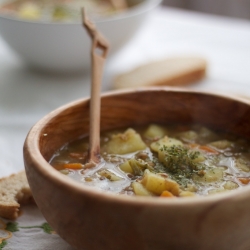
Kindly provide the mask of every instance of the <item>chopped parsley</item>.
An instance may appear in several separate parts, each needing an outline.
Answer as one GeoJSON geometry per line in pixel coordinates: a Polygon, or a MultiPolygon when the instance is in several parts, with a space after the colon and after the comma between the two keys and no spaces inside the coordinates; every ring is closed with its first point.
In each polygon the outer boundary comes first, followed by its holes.
{"type": "Polygon", "coordinates": [[[170,147],[166,147],[164,144],[160,149],[164,154],[164,161],[163,163],[166,169],[169,173],[173,174],[175,178],[179,179],[186,178],[191,178],[194,173],[200,175],[198,176],[203,176],[205,167],[204,164],[194,161],[200,156],[200,152],[198,151],[191,150],[183,146],[178,145],[174,145],[170,147]]]}

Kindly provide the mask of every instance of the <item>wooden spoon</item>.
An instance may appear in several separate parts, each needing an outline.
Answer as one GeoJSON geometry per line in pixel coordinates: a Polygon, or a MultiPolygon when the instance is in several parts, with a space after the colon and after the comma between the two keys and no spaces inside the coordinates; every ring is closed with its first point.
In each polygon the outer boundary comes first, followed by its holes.
{"type": "Polygon", "coordinates": [[[82,8],[82,19],[83,25],[87,31],[89,35],[92,40],[91,57],[92,65],[92,77],[91,88],[90,111],[90,129],[89,146],[90,144],[89,153],[89,157],[88,162],[85,166],[85,168],[90,168],[94,166],[100,162],[100,104],[101,106],[100,97],[100,92],[103,72],[105,60],[106,59],[109,47],[109,43],[96,28],[94,24],[87,18],[84,8],[82,8]]]}

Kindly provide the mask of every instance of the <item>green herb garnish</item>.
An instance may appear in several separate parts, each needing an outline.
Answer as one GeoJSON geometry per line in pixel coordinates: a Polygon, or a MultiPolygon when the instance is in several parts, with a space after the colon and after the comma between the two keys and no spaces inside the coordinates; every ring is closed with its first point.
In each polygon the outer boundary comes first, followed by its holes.
{"type": "Polygon", "coordinates": [[[200,153],[199,151],[194,151],[187,148],[183,146],[178,145],[174,145],[170,147],[166,147],[164,144],[163,146],[160,150],[165,153],[164,154],[164,161],[163,163],[166,168],[170,173],[174,174],[174,177],[178,179],[189,178],[191,178],[193,173],[195,173],[201,176],[205,175],[203,170],[205,169],[204,164],[196,162],[195,160],[199,157],[200,153]]]}

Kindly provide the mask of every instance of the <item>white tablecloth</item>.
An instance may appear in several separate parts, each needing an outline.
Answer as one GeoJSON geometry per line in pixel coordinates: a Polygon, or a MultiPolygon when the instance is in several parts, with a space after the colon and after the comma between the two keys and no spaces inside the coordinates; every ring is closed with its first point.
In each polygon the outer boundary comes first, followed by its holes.
{"type": "MultiPolygon", "coordinates": [[[[200,55],[207,59],[209,67],[206,79],[189,87],[193,89],[235,93],[246,96],[250,96],[250,21],[245,20],[225,18],[214,16],[182,11],[174,9],[161,8],[155,11],[131,42],[110,61],[106,68],[102,91],[110,90],[112,78],[117,74],[130,69],[137,65],[153,60],[178,55],[200,55]]],[[[0,37],[0,177],[5,176],[23,169],[22,147],[25,138],[32,125],[47,113],[64,104],[79,98],[88,96],[90,91],[90,80],[87,72],[80,75],[50,75],[29,71],[22,62],[8,47],[0,37]]],[[[71,249],[68,245],[55,234],[46,234],[42,227],[28,228],[22,228],[26,226],[40,226],[46,221],[35,207],[26,207],[21,217],[17,220],[19,228],[7,242],[3,249],[22,250],[30,249],[34,250],[71,249]]]]}

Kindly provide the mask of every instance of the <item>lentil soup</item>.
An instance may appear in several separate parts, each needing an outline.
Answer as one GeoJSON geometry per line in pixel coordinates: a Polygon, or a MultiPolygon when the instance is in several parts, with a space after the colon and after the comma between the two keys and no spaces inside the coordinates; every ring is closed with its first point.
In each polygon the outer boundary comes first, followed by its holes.
{"type": "Polygon", "coordinates": [[[250,145],[248,141],[232,134],[215,131],[201,125],[165,125],[151,124],[147,126],[108,131],[101,134],[101,159],[100,164],[92,168],[86,167],[88,152],[88,137],[83,137],[76,141],[69,143],[55,153],[50,163],[57,170],[73,179],[86,185],[117,194],[164,197],[167,198],[210,195],[216,193],[242,188],[250,182],[250,145]]]}

